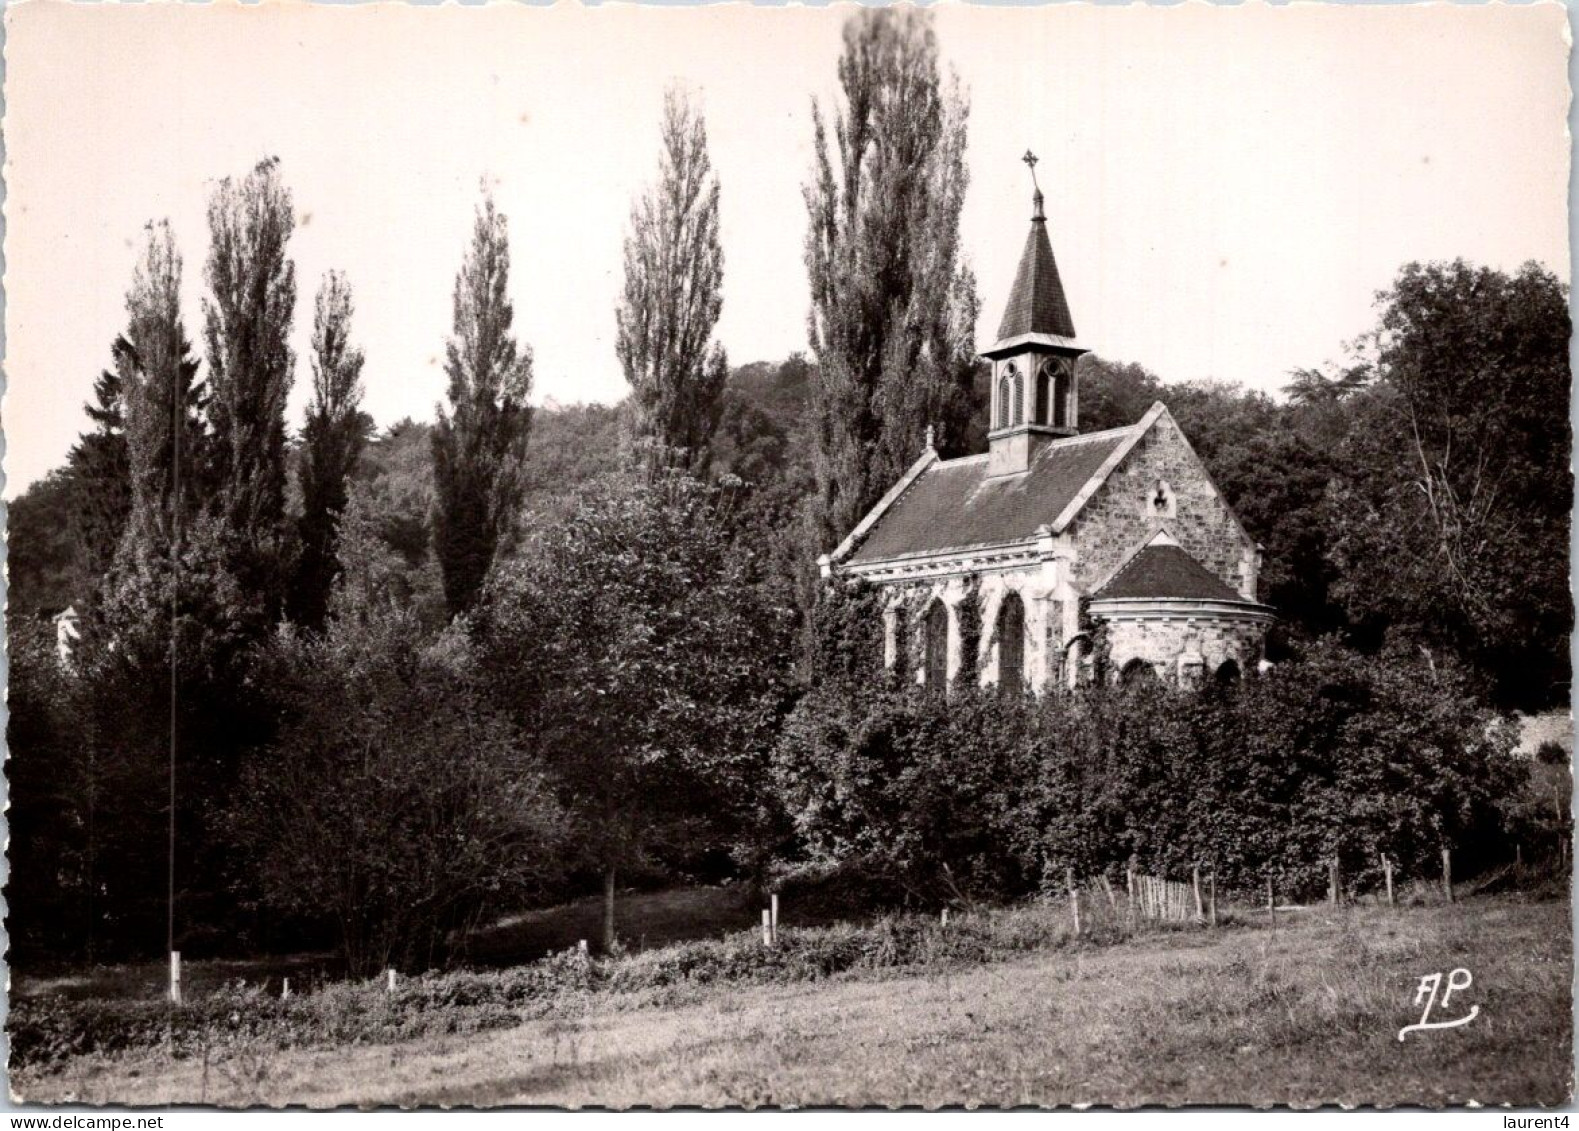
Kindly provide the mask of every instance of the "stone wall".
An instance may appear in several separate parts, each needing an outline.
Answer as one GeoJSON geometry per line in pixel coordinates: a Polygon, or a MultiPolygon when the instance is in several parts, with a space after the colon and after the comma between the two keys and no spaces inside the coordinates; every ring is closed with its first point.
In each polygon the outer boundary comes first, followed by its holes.
{"type": "Polygon", "coordinates": [[[1115,674],[1121,673],[1134,659],[1149,663],[1165,681],[1172,682],[1178,677],[1181,659],[1188,665],[1199,664],[1204,675],[1211,676],[1229,659],[1237,663],[1242,674],[1252,672],[1260,660],[1265,623],[1246,620],[1183,617],[1176,619],[1113,620],[1108,622],[1109,670],[1115,674]]]}
{"type": "Polygon", "coordinates": [[[1047,596],[1046,570],[1041,562],[1014,568],[914,582],[890,583],[884,587],[889,609],[885,627],[889,656],[902,644],[908,648],[909,668],[916,683],[925,683],[926,614],[934,599],[941,600],[949,612],[949,677],[952,682],[967,665],[963,650],[968,641],[966,602],[977,603],[981,623],[975,658],[980,683],[994,686],[998,678],[998,615],[1003,598],[1011,590],[1021,596],[1025,614],[1023,670],[1028,683],[1039,690],[1046,685],[1050,661],[1055,671],[1061,639],[1062,604],[1047,596]]]}
{"type": "Polygon", "coordinates": [[[1072,581],[1087,594],[1160,529],[1166,528],[1179,544],[1236,592],[1243,590],[1242,569],[1255,548],[1243,535],[1226,504],[1212,486],[1171,416],[1163,415],[1139,441],[1079,514],[1069,530],[1076,552],[1072,581]],[[1160,514],[1151,505],[1159,481],[1166,484],[1171,498],[1160,514]]]}

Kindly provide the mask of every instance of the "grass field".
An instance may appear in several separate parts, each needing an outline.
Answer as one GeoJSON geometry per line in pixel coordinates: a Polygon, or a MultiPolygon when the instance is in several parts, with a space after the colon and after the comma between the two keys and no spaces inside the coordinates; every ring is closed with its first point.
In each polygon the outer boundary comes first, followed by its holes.
{"type": "Polygon", "coordinates": [[[87,1056],[13,1072],[12,1089],[22,1100],[134,1104],[482,1105],[1159,1104],[1555,1104],[1568,1100],[1572,1070],[1570,909],[1566,901],[1526,902],[1516,897],[1479,897],[1451,907],[1313,909],[1283,915],[1275,932],[1252,913],[1232,928],[1147,934],[1110,945],[1045,950],[982,965],[921,965],[794,984],[678,984],[635,992],[589,991],[549,1016],[497,1031],[382,1044],[278,1050],[233,1040],[210,1057],[174,1059],[162,1049],[87,1056]],[[1422,974],[1471,969],[1475,983],[1435,1017],[1444,1020],[1478,1004],[1481,1014],[1468,1026],[1397,1037],[1400,1027],[1421,1020],[1414,996],[1422,974]]]}

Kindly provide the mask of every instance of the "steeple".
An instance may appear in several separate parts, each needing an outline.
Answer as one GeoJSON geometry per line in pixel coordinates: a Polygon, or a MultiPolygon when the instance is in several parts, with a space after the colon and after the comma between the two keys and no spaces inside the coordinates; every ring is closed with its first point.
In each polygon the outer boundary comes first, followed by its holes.
{"type": "Polygon", "coordinates": [[[1030,169],[1033,185],[1033,211],[1031,223],[996,341],[982,355],[992,362],[993,376],[989,432],[991,475],[1011,475],[1026,472],[1039,449],[1052,438],[1076,434],[1078,399],[1075,362],[1086,350],[1076,342],[1073,320],[1048,236],[1044,198],[1034,173],[1038,159],[1028,150],[1023,160],[1030,169]]]}
{"type": "Polygon", "coordinates": [[[1047,232],[1044,198],[1035,177],[1036,156],[1028,151],[1023,160],[1030,167],[1033,181],[1033,217],[998,334],[999,343],[1028,334],[1043,334],[1071,340],[1075,337],[1074,325],[1047,232]]]}

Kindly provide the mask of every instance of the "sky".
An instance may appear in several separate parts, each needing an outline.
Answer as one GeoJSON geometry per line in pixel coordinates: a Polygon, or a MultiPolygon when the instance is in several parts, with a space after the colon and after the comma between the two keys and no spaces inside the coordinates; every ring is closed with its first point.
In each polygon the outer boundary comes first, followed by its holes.
{"type": "MultiPolygon", "coordinates": [[[[355,338],[367,352],[365,407],[381,427],[406,416],[430,420],[441,397],[453,283],[484,183],[509,219],[517,335],[535,352],[535,402],[617,401],[626,391],[613,346],[630,203],[656,176],[662,91],[678,81],[701,99],[721,188],[726,300],[717,333],[735,365],[807,349],[803,186],[811,161],[812,101],[833,102],[844,8],[569,6],[72,5],[34,0],[6,6],[4,495],[13,497],[60,463],[87,422],[81,408],[125,321],[124,299],[147,221],[168,217],[185,259],[184,305],[189,337],[200,343],[206,200],[215,182],[277,155],[296,207],[297,365],[289,423],[299,428],[310,384],[307,347],[314,294],[325,270],[345,270],[356,294],[355,338]]],[[[1567,18],[1562,6],[1063,6],[934,8],[940,51],[971,101],[962,242],[984,303],[977,344],[991,344],[1028,226],[1030,186],[1020,155],[1035,150],[1056,255],[1082,343],[1107,358],[1142,363],[1170,382],[1214,378],[1276,393],[1292,370],[1334,360],[1375,322],[1374,298],[1409,260],[1465,258],[1509,270],[1533,258],[1568,281],[1567,18]]]]}

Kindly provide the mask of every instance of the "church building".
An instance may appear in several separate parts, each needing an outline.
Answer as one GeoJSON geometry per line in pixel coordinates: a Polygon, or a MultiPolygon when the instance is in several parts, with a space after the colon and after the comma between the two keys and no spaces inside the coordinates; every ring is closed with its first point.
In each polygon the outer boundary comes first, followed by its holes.
{"type": "Polygon", "coordinates": [[[919,683],[949,686],[969,664],[983,684],[1022,685],[1040,691],[1104,679],[1159,678],[1186,683],[1235,678],[1258,664],[1274,611],[1256,599],[1260,549],[1243,528],[1165,405],[1159,401],[1130,426],[1084,434],[1079,429],[1078,359],[1088,350],[1079,343],[1048,235],[1043,196],[1037,188],[1031,225],[996,340],[981,355],[992,366],[988,452],[944,461],[931,445],[821,565],[823,575],[865,579],[883,592],[886,663],[906,665],[919,683]]]}

